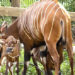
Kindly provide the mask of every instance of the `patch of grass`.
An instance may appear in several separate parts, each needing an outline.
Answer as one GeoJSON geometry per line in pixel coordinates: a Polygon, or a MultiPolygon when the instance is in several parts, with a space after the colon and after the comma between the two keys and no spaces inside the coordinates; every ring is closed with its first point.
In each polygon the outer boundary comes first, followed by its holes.
{"type": "MultiPolygon", "coordinates": [[[[63,54],[64,56],[64,60],[62,64],[61,65],[61,71],[62,75],[71,75],[71,74],[70,70],[71,72],[70,67],[68,56],[67,51],[64,51],[63,54]]],[[[19,64],[20,62],[19,67],[20,71],[19,74],[21,75],[23,70],[24,64],[24,50],[23,49],[20,51],[21,55],[20,53],[19,64]]],[[[37,73],[35,67],[36,66],[29,65],[27,72],[27,75],[37,75],[37,73]]],[[[39,67],[42,72],[40,73],[43,75],[44,75],[44,69],[42,65],[38,62],[39,67]]],[[[6,69],[5,65],[3,65],[1,71],[0,72],[4,74],[5,73],[5,69],[6,69]]],[[[30,64],[33,64],[32,58],[30,61],[30,64]]],[[[15,68],[14,66],[14,75],[16,75],[15,68]]],[[[74,74],[75,72],[75,64],[74,66],[74,74]]],[[[75,55],[73,56],[75,57],[75,55]]],[[[75,60],[75,58],[73,59],[75,60]]],[[[8,74],[10,75],[10,73],[8,74]]],[[[53,73],[54,73],[54,72],[53,71],[53,73]]],[[[75,62],[75,61],[74,61],[74,62],[75,62]]]]}

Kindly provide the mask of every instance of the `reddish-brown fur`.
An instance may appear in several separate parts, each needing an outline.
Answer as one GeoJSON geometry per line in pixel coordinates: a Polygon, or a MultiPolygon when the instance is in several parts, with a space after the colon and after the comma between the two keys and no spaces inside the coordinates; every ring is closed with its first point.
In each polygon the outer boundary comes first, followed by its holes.
{"type": "MultiPolygon", "coordinates": [[[[20,42],[16,40],[13,36],[9,36],[8,38],[3,40],[4,42],[2,45],[2,49],[1,60],[5,57],[6,57],[6,70],[5,74],[7,75],[8,74],[8,70],[9,70],[11,75],[13,75],[13,71],[12,73],[11,69],[13,66],[14,62],[16,62],[16,66],[17,70],[15,71],[17,71],[17,75],[19,75],[19,54],[20,46],[20,42]],[[8,52],[10,51],[7,51],[7,48],[9,48],[12,47],[12,51],[8,52]],[[9,64],[10,64],[10,65],[9,66],[9,64]]],[[[0,61],[1,64],[2,61],[0,61]]]]}
{"type": "MultiPolygon", "coordinates": [[[[59,62],[60,57],[57,51],[56,46],[57,43],[60,38],[62,37],[62,40],[65,41],[66,41],[66,45],[68,53],[70,59],[71,71],[71,75],[73,75],[73,60],[72,45],[72,40],[71,25],[71,21],[69,16],[65,10],[57,3],[52,1],[40,1],[42,2],[37,2],[35,3],[30,7],[25,10],[25,12],[23,12],[23,14],[14,22],[11,25],[7,30],[7,32],[5,32],[5,35],[9,36],[10,35],[16,36],[15,37],[20,39],[21,43],[22,41],[25,47],[26,56],[25,54],[24,58],[25,56],[26,58],[27,54],[29,55],[31,49],[34,47],[38,46],[41,42],[45,41],[46,44],[48,49],[49,53],[50,54],[55,66],[55,75],[58,75],[59,71],[60,64],[59,66],[60,60],[59,62]],[[51,2],[52,4],[49,6],[48,6],[51,2]],[[47,7],[47,11],[46,9],[47,7]]],[[[25,63],[24,65],[24,68],[26,67],[25,63]]],[[[25,74],[25,70],[24,70],[24,74],[25,74]]],[[[24,61],[26,59],[25,57],[24,61]]]]}

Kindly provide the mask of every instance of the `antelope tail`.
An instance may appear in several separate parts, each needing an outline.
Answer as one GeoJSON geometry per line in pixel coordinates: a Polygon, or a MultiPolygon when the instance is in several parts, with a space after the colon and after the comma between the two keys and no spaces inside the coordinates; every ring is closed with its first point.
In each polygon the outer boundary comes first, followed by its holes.
{"type": "Polygon", "coordinates": [[[61,20],[60,22],[62,29],[62,35],[61,33],[62,40],[62,44],[65,45],[66,44],[66,40],[65,36],[66,38],[65,33],[65,27],[64,20],[61,20]]]}

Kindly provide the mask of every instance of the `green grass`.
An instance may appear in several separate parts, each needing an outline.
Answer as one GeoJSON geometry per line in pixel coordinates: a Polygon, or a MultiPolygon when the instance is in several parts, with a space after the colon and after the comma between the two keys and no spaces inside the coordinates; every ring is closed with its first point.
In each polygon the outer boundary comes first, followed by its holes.
{"type": "MultiPolygon", "coordinates": [[[[65,50],[63,54],[64,56],[64,60],[62,64],[61,65],[61,71],[62,75],[71,75],[70,72],[71,74],[70,69],[70,68],[68,56],[66,51],[65,50]]],[[[22,74],[23,67],[24,65],[23,66],[24,58],[24,50],[22,49],[20,53],[22,53],[20,55],[19,62],[20,62],[19,66],[20,72],[19,71],[20,75],[22,74]]],[[[35,66],[29,65],[27,72],[27,75],[37,75],[37,73],[35,69],[35,66]]],[[[44,75],[43,70],[44,72],[43,68],[44,69],[42,65],[39,63],[38,62],[39,67],[41,70],[42,71],[41,74],[44,75]]],[[[2,74],[4,75],[6,67],[4,66],[6,65],[3,65],[1,71],[0,72],[4,73],[2,74]]],[[[31,64],[33,64],[32,58],[30,61],[31,64]]],[[[15,68],[14,69],[14,75],[16,75],[15,68]]],[[[74,75],[75,73],[75,64],[74,66],[74,75]]],[[[10,75],[10,73],[8,74],[10,75]]],[[[75,58],[74,59],[75,61],[75,58]]]]}

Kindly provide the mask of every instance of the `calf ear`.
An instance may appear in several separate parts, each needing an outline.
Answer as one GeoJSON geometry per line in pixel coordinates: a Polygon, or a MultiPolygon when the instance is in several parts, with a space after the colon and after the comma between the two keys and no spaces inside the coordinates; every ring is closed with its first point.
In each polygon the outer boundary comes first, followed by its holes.
{"type": "Polygon", "coordinates": [[[4,21],[1,26],[0,31],[1,32],[3,32],[7,30],[7,23],[8,22],[4,21]]]}

